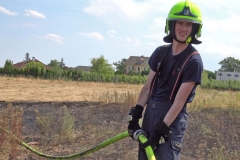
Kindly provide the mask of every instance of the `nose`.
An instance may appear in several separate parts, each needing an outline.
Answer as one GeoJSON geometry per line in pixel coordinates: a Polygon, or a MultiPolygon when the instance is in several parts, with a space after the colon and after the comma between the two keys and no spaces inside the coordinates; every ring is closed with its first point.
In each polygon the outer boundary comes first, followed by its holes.
{"type": "Polygon", "coordinates": [[[185,30],[184,31],[188,29],[189,28],[188,24],[185,24],[181,25],[181,30],[185,30]]]}
{"type": "Polygon", "coordinates": [[[180,28],[182,31],[186,31],[190,30],[192,26],[188,24],[184,24],[180,26],[182,27],[180,28]]]}

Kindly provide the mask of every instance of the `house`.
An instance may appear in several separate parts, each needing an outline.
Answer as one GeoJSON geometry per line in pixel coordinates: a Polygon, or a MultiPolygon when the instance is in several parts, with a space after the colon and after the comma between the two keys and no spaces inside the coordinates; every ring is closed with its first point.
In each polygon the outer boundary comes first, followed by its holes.
{"type": "Polygon", "coordinates": [[[240,73],[238,72],[233,72],[219,71],[215,71],[216,75],[216,80],[240,80],[240,73]]]}
{"type": "Polygon", "coordinates": [[[27,63],[32,62],[38,62],[42,63],[45,67],[47,69],[51,69],[51,67],[47,65],[46,65],[40,61],[38,60],[34,57],[33,56],[31,60],[27,62],[28,61],[24,61],[14,64],[13,63],[13,67],[17,69],[21,69],[25,67],[27,63]]]}
{"type": "Polygon", "coordinates": [[[87,72],[90,72],[91,67],[89,66],[78,66],[73,69],[75,69],[87,72]]]}
{"type": "Polygon", "coordinates": [[[148,64],[149,58],[151,57],[137,56],[130,56],[126,61],[126,72],[129,73],[131,71],[136,73],[140,72],[139,73],[143,71],[146,71],[149,65],[148,64]]]}

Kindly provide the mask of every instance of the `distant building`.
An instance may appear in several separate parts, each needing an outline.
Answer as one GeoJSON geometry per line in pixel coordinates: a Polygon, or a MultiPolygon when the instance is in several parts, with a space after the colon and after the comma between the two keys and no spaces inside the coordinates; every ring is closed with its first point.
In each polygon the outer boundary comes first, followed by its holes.
{"type": "Polygon", "coordinates": [[[240,73],[238,72],[233,72],[219,71],[215,71],[216,75],[216,80],[240,80],[240,73]]]}
{"type": "Polygon", "coordinates": [[[130,56],[126,61],[126,72],[129,73],[131,71],[136,73],[144,71],[146,71],[149,65],[148,64],[149,58],[151,57],[137,56],[130,56]]]}
{"type": "Polygon", "coordinates": [[[81,70],[86,72],[90,72],[91,67],[89,66],[79,66],[72,68],[74,69],[81,70]]]}
{"type": "Polygon", "coordinates": [[[45,67],[47,69],[51,69],[51,67],[47,65],[46,65],[40,61],[38,60],[34,57],[31,57],[33,58],[29,61],[24,61],[14,64],[13,63],[13,67],[17,69],[21,69],[25,67],[27,63],[32,62],[38,62],[42,63],[45,67]]]}

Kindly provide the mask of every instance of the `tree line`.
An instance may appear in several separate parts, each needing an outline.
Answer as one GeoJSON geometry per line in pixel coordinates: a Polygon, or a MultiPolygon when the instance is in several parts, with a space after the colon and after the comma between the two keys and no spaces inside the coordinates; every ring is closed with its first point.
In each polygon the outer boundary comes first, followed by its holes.
{"type": "MultiPolygon", "coordinates": [[[[29,54],[27,53],[24,59],[27,63],[25,67],[21,69],[17,69],[13,67],[13,62],[10,60],[6,60],[4,67],[0,69],[0,75],[6,75],[16,77],[20,76],[38,78],[54,80],[59,79],[65,80],[82,81],[86,81],[106,83],[120,83],[139,84],[143,84],[146,80],[150,69],[144,72],[136,73],[131,72],[126,75],[126,58],[112,64],[117,68],[115,70],[104,57],[103,55],[98,58],[92,58],[91,61],[90,72],[85,72],[79,69],[72,69],[67,68],[62,57],[60,62],[56,60],[51,60],[48,65],[51,69],[47,69],[42,63],[38,62],[34,62],[30,61],[29,54]]],[[[226,81],[216,80],[215,81],[216,77],[215,73],[204,69],[202,76],[202,82],[201,87],[206,88],[214,89],[231,90],[240,90],[240,81],[228,80],[226,81]]],[[[218,63],[222,66],[219,70],[224,71],[240,71],[240,61],[232,57],[228,57],[218,63]]]]}
{"type": "MultiPolygon", "coordinates": [[[[28,52],[23,61],[27,63],[25,67],[21,69],[14,68],[12,60],[6,60],[4,67],[0,69],[0,75],[6,75],[16,77],[22,76],[27,77],[40,78],[44,79],[57,80],[62,79],[62,80],[85,81],[97,82],[106,83],[120,83],[139,84],[143,84],[146,80],[146,75],[139,73],[135,73],[127,75],[122,73],[125,70],[119,71],[120,70],[115,71],[114,69],[102,55],[98,58],[92,58],[91,61],[90,72],[86,72],[81,70],[82,69],[77,69],[67,68],[62,57],[60,62],[56,60],[51,60],[48,65],[50,69],[46,68],[42,63],[38,62],[34,62],[30,60],[28,52]]],[[[121,66],[116,61],[117,68],[121,66]]]]}

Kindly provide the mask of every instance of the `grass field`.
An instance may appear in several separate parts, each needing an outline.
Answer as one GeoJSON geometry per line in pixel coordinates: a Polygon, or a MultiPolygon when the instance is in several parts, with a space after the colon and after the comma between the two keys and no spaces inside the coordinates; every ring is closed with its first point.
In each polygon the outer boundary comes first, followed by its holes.
{"type": "MultiPolygon", "coordinates": [[[[0,77],[0,125],[9,130],[16,135],[22,140],[38,150],[51,155],[66,155],[71,154],[85,150],[115,135],[126,131],[127,124],[127,120],[126,116],[130,108],[135,103],[142,85],[114,84],[93,83],[87,82],[54,81],[35,79],[0,77]]],[[[189,126],[185,138],[181,160],[233,160],[240,159],[240,135],[239,131],[240,125],[240,92],[209,90],[198,87],[195,99],[192,103],[188,105],[189,118],[189,126]]],[[[133,160],[137,159],[137,148],[138,144],[127,138],[116,143],[106,147],[87,156],[77,159],[129,159],[133,160]]],[[[0,160],[11,159],[45,159],[34,154],[22,147],[7,134],[0,130],[0,160]]]]}

